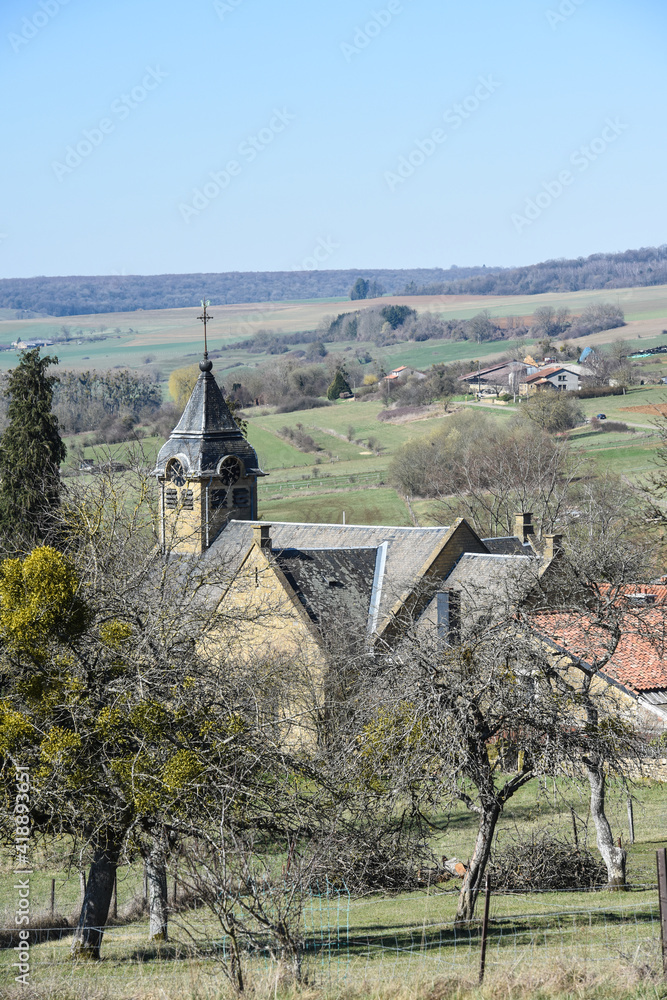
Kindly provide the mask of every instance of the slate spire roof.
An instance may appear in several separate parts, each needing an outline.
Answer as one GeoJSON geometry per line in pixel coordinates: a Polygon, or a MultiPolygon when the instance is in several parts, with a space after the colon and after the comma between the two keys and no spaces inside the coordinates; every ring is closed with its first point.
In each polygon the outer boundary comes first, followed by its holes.
{"type": "Polygon", "coordinates": [[[244,438],[236,424],[212,371],[212,363],[206,359],[200,363],[200,373],[181,418],[158,455],[155,472],[156,476],[163,476],[170,459],[177,458],[183,463],[187,474],[194,478],[202,478],[215,474],[221,459],[231,454],[239,457],[243,461],[247,475],[261,475],[256,453],[244,438]]]}

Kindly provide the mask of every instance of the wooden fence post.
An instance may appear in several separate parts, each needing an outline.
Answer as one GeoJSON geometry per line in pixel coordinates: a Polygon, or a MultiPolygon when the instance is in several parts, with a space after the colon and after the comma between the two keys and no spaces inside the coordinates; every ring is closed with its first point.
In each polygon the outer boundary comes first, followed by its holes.
{"type": "Polygon", "coordinates": [[[117,919],[118,913],[117,882],[117,873],[114,874],[113,895],[113,915],[114,919],[117,919]]]}
{"type": "Polygon", "coordinates": [[[51,916],[53,917],[55,913],[55,878],[51,878],[51,895],[50,908],[51,916]]]}
{"type": "Polygon", "coordinates": [[[627,799],[627,806],[629,830],[629,843],[634,845],[635,839],[634,820],[632,796],[628,794],[627,799]]]}
{"type": "Polygon", "coordinates": [[[486,953],[489,917],[491,890],[491,881],[490,872],[486,873],[486,891],[484,912],[482,928],[481,951],[480,961],[479,984],[482,985],[484,979],[486,959],[486,953]]]}
{"type": "Polygon", "coordinates": [[[662,961],[664,978],[667,980],[667,848],[662,848],[656,852],[657,856],[658,892],[659,896],[661,927],[662,961]]]}

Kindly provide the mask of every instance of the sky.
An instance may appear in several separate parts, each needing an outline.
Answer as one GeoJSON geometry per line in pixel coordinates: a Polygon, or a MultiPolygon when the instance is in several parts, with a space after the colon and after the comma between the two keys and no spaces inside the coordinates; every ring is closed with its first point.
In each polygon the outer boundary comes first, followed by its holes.
{"type": "Polygon", "coordinates": [[[667,243],[665,66],[667,49],[667,5],[657,0],[186,0],[3,0],[0,11],[3,155],[0,159],[0,276],[186,273],[233,271],[517,265],[667,243]]]}

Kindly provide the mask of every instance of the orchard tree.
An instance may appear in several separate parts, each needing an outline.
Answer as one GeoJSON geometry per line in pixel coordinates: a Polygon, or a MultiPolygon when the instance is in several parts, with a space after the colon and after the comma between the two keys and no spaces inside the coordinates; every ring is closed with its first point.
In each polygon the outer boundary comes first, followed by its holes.
{"type": "Polygon", "coordinates": [[[533,393],[529,399],[523,403],[519,411],[522,418],[530,421],[548,433],[556,433],[571,429],[584,422],[585,418],[579,400],[564,392],[546,387],[533,393]]]}
{"type": "Polygon", "coordinates": [[[7,534],[19,535],[29,540],[45,539],[50,531],[50,517],[59,506],[61,495],[60,466],[66,455],[66,448],[59,434],[58,421],[52,411],[53,389],[58,377],[46,374],[49,366],[57,363],[57,357],[40,357],[39,347],[24,353],[18,365],[8,375],[5,393],[9,400],[8,411],[8,425],[0,441],[0,528],[7,534]]]}
{"type": "Polygon", "coordinates": [[[224,652],[240,618],[262,624],[252,607],[239,607],[228,613],[218,607],[210,585],[225,580],[224,566],[164,560],[154,534],[155,516],[146,475],[139,467],[136,481],[103,474],[88,483],[72,484],[61,510],[60,534],[67,553],[41,545],[23,559],[8,558],[0,562],[0,763],[3,792],[0,820],[5,836],[11,837],[13,763],[30,765],[33,788],[31,819],[35,836],[64,836],[71,845],[73,862],[82,849],[92,862],[72,953],[98,957],[117,867],[125,851],[145,856],[151,888],[151,934],[166,937],[166,859],[178,837],[188,835],[186,803],[195,783],[206,780],[207,767],[225,771],[232,784],[244,747],[256,737],[243,706],[257,702],[245,693],[248,675],[237,680],[224,652]]]}

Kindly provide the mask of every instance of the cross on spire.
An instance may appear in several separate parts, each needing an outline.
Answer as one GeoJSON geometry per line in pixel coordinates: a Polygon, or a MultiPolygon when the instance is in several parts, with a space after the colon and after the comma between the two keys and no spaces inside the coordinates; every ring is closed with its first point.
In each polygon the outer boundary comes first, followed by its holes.
{"type": "Polygon", "coordinates": [[[201,304],[203,311],[202,315],[197,317],[204,325],[204,360],[208,361],[207,331],[207,322],[214,318],[208,314],[207,309],[210,304],[210,300],[201,300],[201,304]]]}

